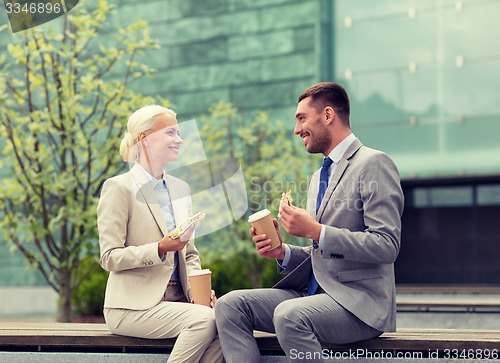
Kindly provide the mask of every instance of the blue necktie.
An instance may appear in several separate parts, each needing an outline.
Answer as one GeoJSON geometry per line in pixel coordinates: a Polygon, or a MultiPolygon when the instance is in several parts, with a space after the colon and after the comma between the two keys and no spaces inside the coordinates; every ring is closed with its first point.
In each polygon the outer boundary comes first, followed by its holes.
{"type": "MultiPolygon", "coordinates": [[[[320,174],[320,180],[317,199],[316,214],[318,211],[325,193],[328,185],[329,173],[329,169],[333,162],[329,157],[324,159],[320,174]]],[[[315,277],[313,272],[311,272],[311,275],[307,285],[309,295],[314,295],[319,286],[319,285],[315,277]]],[[[313,242],[317,244],[316,240],[313,242]]]]}

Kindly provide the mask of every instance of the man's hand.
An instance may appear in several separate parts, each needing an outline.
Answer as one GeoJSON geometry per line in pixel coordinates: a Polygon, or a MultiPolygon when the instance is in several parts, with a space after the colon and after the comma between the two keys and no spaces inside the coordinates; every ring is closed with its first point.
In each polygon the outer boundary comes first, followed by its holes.
{"type": "Polygon", "coordinates": [[[293,206],[286,205],[285,203],[280,203],[279,213],[281,222],[283,227],[289,234],[300,237],[309,238],[313,240],[319,240],[321,232],[321,224],[317,222],[314,218],[309,215],[306,210],[293,206]]]}
{"type": "Polygon", "coordinates": [[[279,239],[281,243],[279,247],[272,250],[270,250],[271,246],[271,240],[265,234],[261,234],[257,235],[254,227],[251,227],[249,231],[250,235],[252,235],[252,239],[255,244],[258,254],[263,257],[268,258],[272,258],[282,260],[284,259],[285,252],[285,248],[282,242],[281,234],[278,226],[278,221],[273,217],[273,223],[277,231],[279,239]]]}

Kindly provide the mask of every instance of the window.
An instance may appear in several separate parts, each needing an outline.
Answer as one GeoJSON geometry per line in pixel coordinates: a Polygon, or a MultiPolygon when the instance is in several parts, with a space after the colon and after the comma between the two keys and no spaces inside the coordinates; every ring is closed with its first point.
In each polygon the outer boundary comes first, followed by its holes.
{"type": "Polygon", "coordinates": [[[500,184],[495,184],[493,185],[482,185],[478,186],[477,191],[477,205],[500,205],[500,184]]]}
{"type": "Polygon", "coordinates": [[[448,207],[471,206],[474,204],[473,193],[473,186],[454,186],[452,187],[419,187],[412,190],[413,206],[417,208],[440,207],[448,207]]]}

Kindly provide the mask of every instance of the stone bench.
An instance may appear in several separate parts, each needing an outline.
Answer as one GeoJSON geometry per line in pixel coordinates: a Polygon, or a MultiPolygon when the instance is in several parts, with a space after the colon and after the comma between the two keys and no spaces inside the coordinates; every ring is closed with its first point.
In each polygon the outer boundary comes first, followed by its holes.
{"type": "MultiPolygon", "coordinates": [[[[171,350],[176,339],[155,340],[120,336],[110,333],[104,324],[74,323],[60,323],[0,322],[0,361],[3,363],[2,356],[7,357],[9,362],[20,362],[25,360],[16,360],[19,354],[37,354],[36,361],[42,362],[43,353],[55,354],[46,360],[53,363],[76,358],[78,362],[105,362],[104,354],[127,354],[139,356],[143,354],[156,356],[154,360],[141,357],[139,361],[162,362],[171,350]],[[57,354],[77,354],[78,358],[66,355],[63,360],[58,360],[57,354]],[[84,360],[84,356],[93,354],[94,359],[84,360]]],[[[492,358],[499,358],[500,350],[500,331],[488,330],[422,329],[401,329],[394,333],[385,333],[380,337],[351,344],[324,344],[324,350],[328,357],[349,361],[349,358],[370,357],[381,362],[385,358],[399,358],[416,359],[421,362],[431,361],[438,358],[445,359],[454,355],[469,359],[477,357],[479,362],[487,354],[492,358]]],[[[284,354],[279,345],[275,335],[261,332],[254,333],[265,362],[286,362],[284,354]]],[[[109,361],[120,361],[114,358],[109,361]]]]}

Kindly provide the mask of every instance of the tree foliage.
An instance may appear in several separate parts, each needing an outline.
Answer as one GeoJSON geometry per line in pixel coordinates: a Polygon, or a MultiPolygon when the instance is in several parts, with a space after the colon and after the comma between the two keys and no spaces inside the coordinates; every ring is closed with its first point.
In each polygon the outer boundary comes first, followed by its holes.
{"type": "MultiPolygon", "coordinates": [[[[291,190],[295,205],[305,207],[308,179],[311,172],[310,159],[303,147],[294,142],[293,127],[278,120],[270,120],[267,112],[256,112],[248,114],[239,111],[235,105],[225,101],[220,101],[211,108],[208,115],[204,115],[200,120],[200,132],[207,157],[214,158],[224,155],[240,161],[245,179],[249,209],[244,216],[227,227],[208,236],[200,238],[198,243],[203,261],[220,264],[224,260],[232,267],[232,260],[245,261],[239,264],[241,274],[250,280],[251,286],[257,287],[274,282],[280,278],[270,279],[264,272],[270,262],[257,254],[249,233],[250,226],[247,219],[250,214],[267,207],[276,218],[282,193],[291,190]]],[[[282,229],[284,242],[301,245],[307,241],[289,235],[282,229]]]]}
{"type": "Polygon", "coordinates": [[[60,21],[58,29],[51,28],[53,23],[15,34],[0,60],[0,130],[3,141],[3,156],[0,167],[9,171],[0,185],[0,209],[4,215],[0,223],[5,240],[22,253],[30,266],[39,270],[52,288],[58,292],[60,301],[60,321],[71,320],[71,293],[86,277],[85,272],[76,273],[88,256],[97,255],[96,210],[99,190],[104,180],[126,167],[119,157],[119,141],[124,132],[127,118],[134,109],[153,101],[130,89],[131,83],[150,74],[153,70],[135,60],[145,50],[158,46],[150,36],[146,22],[138,22],[117,31],[113,45],[109,45],[109,35],[105,46],[99,33],[112,9],[105,0],[93,2],[83,1],[60,21]]]}

